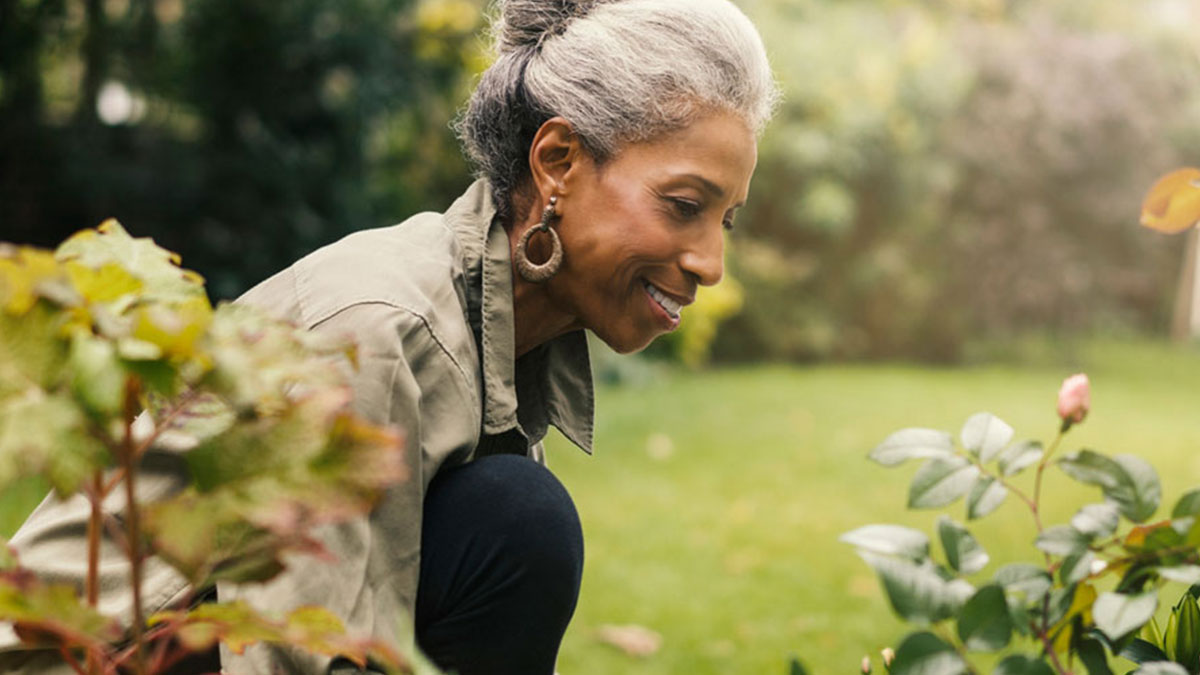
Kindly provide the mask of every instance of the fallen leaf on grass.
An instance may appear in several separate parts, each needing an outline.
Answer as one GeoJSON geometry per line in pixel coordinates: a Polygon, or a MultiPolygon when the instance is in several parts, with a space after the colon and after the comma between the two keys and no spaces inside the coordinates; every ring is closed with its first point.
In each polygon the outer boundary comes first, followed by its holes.
{"type": "Polygon", "coordinates": [[[648,628],[632,624],[627,625],[602,625],[597,630],[597,636],[600,641],[614,646],[630,656],[644,658],[652,655],[660,649],[662,642],[662,635],[648,628]]]}

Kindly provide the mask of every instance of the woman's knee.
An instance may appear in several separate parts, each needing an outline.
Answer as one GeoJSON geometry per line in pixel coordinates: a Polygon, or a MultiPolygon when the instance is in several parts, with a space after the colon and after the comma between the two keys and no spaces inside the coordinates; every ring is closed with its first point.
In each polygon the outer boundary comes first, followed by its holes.
{"type": "MultiPolygon", "coordinates": [[[[436,511],[443,510],[460,514],[458,525],[468,527],[475,542],[485,542],[508,562],[519,564],[538,574],[560,576],[577,584],[582,571],[583,539],[580,522],[574,504],[565,487],[547,468],[530,459],[515,455],[495,455],[482,458],[439,476],[430,487],[426,502],[427,515],[437,519],[436,511]]],[[[427,527],[437,527],[439,523],[426,521],[427,527]]]]}

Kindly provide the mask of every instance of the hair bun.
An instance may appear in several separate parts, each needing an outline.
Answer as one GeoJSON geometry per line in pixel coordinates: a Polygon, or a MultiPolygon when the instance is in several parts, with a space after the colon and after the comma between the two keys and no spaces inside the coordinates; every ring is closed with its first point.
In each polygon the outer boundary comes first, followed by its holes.
{"type": "Polygon", "coordinates": [[[603,0],[501,0],[498,19],[493,26],[498,51],[503,52],[524,48],[536,48],[550,37],[562,34],[571,20],[584,15],[603,0]]]}

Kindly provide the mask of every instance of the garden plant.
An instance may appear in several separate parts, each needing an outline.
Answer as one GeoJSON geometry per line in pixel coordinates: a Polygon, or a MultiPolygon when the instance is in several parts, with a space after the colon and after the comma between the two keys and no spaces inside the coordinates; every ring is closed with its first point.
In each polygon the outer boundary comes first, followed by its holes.
{"type": "Polygon", "coordinates": [[[54,652],[80,674],[164,672],[190,651],[209,649],[219,641],[237,653],[256,642],[282,643],[394,673],[434,673],[419,656],[383,642],[352,637],[333,614],[319,607],[302,608],[281,616],[264,615],[242,602],[199,602],[200,592],[219,582],[262,583],[282,572],[290,555],[328,555],[309,529],[364,514],[388,486],[406,478],[402,433],[370,424],[353,414],[345,376],[355,357],[351,346],[333,343],[239,305],[211,306],[199,275],[179,268],[177,257],[146,239],[133,239],[113,220],[79,233],[53,251],[0,244],[0,491],[26,480],[46,480],[56,499],[84,499],[91,505],[87,532],[88,574],[78,585],[50,585],[22,566],[12,547],[0,546],[0,620],[11,623],[24,649],[54,652]],[[169,565],[188,590],[182,600],[167,607],[146,607],[140,590],[150,556],[169,565]],[[127,570],[131,612],[105,612],[98,569],[118,563],[101,552],[119,551],[127,570]],[[181,479],[164,495],[138,491],[139,465],[152,456],[178,464],[181,479]]]}
{"type": "MultiPolygon", "coordinates": [[[[877,573],[893,610],[903,620],[921,627],[884,654],[884,666],[892,673],[934,675],[978,672],[971,662],[971,653],[1009,651],[992,672],[1002,675],[1068,673],[1084,670],[1091,675],[1112,673],[1118,656],[1138,664],[1137,673],[1154,675],[1200,673],[1200,488],[1194,488],[1177,497],[1168,515],[1159,513],[1163,498],[1158,474],[1150,464],[1134,455],[1108,455],[1086,447],[1065,453],[1063,445],[1069,431],[1086,418],[1090,407],[1090,385],[1086,375],[1077,374],[1064,381],[1058,397],[1059,430],[1047,446],[1037,440],[1016,440],[1013,428],[989,412],[969,417],[958,434],[913,427],[891,434],[869,454],[870,459],[889,468],[915,459],[923,462],[909,485],[908,508],[937,509],[965,500],[967,521],[983,518],[1012,496],[1028,508],[1033,525],[1033,560],[1002,565],[981,583],[978,576],[990,563],[986,549],[964,524],[942,514],[935,525],[941,554],[936,556],[926,533],[899,525],[875,524],[856,529],[842,536],[877,573]],[[1080,506],[1068,523],[1044,523],[1045,479],[1055,473],[1099,489],[1101,501],[1080,506]],[[1162,626],[1154,618],[1164,595],[1176,592],[1170,582],[1187,585],[1162,626]],[[1032,485],[1018,485],[1017,478],[1031,473],[1032,485]]],[[[1142,207],[1142,225],[1166,233],[1182,232],[1200,223],[1200,171],[1189,168],[1170,173],[1153,186],[1142,207]]],[[[869,658],[861,665],[864,672],[872,670],[869,658]]]]}

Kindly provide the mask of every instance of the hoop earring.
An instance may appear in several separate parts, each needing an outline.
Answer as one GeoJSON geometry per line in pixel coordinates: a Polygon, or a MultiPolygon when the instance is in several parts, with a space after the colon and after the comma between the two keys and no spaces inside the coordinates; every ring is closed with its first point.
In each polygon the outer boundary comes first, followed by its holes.
{"type": "Polygon", "coordinates": [[[550,279],[559,271],[563,258],[563,250],[560,238],[555,230],[550,225],[556,215],[555,208],[558,200],[557,196],[551,196],[548,204],[543,211],[539,225],[529,228],[519,239],[514,255],[514,259],[518,273],[525,280],[532,283],[542,283],[550,279]],[[536,233],[546,233],[550,236],[551,244],[551,252],[549,258],[541,264],[534,263],[529,259],[527,249],[529,242],[536,233]]]}

